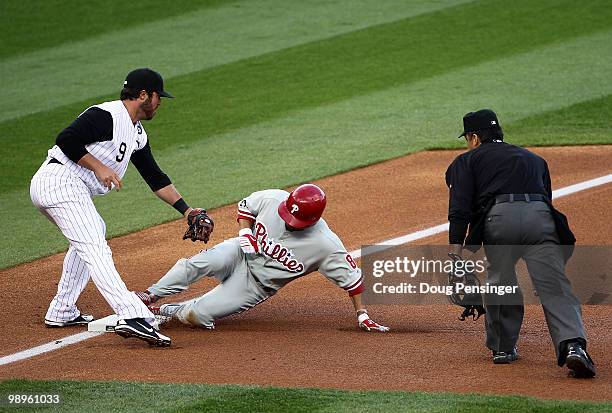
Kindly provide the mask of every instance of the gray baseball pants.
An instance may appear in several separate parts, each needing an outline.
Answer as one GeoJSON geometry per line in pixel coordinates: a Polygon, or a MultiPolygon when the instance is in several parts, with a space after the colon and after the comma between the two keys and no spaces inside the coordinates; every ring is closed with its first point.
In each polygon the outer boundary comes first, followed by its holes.
{"type": "Polygon", "coordinates": [[[221,283],[213,289],[202,296],[181,306],[175,315],[182,323],[213,329],[215,320],[250,309],[270,297],[274,292],[263,288],[261,284],[255,280],[248,270],[246,258],[239,245],[238,239],[234,238],[225,241],[188,259],[181,259],[156,283],[147,289],[158,297],[166,297],[187,290],[189,286],[204,277],[214,277],[221,283]]]}
{"type": "MultiPolygon", "coordinates": [[[[517,285],[515,266],[519,258],[525,259],[528,271],[541,302],[548,327],[560,365],[564,364],[562,344],[565,340],[578,339],[586,345],[585,333],[581,313],[580,303],[572,291],[570,283],[565,274],[565,263],[551,212],[547,204],[541,201],[519,201],[495,204],[487,214],[484,232],[485,253],[489,262],[487,282],[494,286],[517,285]]],[[[485,295],[487,347],[495,351],[510,351],[517,343],[524,313],[522,295],[517,296],[513,297],[511,303],[501,303],[499,297],[485,295]]]]}

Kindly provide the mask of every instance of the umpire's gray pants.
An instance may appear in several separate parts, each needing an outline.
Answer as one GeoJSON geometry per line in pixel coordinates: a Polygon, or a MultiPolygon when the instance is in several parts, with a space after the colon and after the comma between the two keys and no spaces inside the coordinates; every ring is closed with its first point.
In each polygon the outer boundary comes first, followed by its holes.
{"type": "Polygon", "coordinates": [[[239,245],[238,239],[234,238],[225,241],[188,259],[181,259],[156,283],[147,289],[158,297],[164,297],[187,290],[188,286],[205,276],[218,278],[220,284],[204,295],[183,305],[174,316],[183,323],[210,328],[214,328],[214,321],[229,315],[248,310],[270,297],[274,292],[265,291],[262,287],[252,276],[247,268],[246,258],[239,245]]]}
{"type": "MultiPolygon", "coordinates": [[[[546,202],[536,201],[528,202],[520,201],[495,204],[487,214],[484,233],[485,252],[489,263],[487,282],[491,285],[517,285],[515,266],[519,258],[524,258],[528,271],[541,302],[550,334],[555,347],[558,361],[562,366],[564,353],[560,347],[563,341],[571,339],[580,339],[586,345],[585,334],[579,301],[572,292],[570,283],[565,274],[565,263],[552,215],[546,202]]],[[[515,346],[518,339],[524,312],[522,296],[520,292],[507,303],[500,302],[500,296],[485,295],[487,347],[495,351],[509,351],[515,346]]]]}

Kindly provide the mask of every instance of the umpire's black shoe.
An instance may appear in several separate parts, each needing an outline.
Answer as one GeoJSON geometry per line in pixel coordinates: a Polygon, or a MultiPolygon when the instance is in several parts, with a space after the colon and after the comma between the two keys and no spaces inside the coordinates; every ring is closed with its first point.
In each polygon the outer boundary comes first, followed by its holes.
{"type": "Polygon", "coordinates": [[[127,338],[132,337],[140,339],[149,343],[149,345],[161,347],[167,347],[171,345],[171,339],[168,337],[163,335],[142,318],[136,318],[132,319],[126,319],[117,321],[114,332],[122,337],[127,338]]]}
{"type": "Polygon", "coordinates": [[[512,351],[507,352],[499,351],[493,351],[493,363],[496,364],[508,364],[518,359],[519,357],[516,347],[511,350],[512,351]]]}
{"type": "Polygon", "coordinates": [[[583,348],[581,344],[577,342],[571,342],[567,344],[566,357],[566,366],[569,368],[571,376],[577,378],[593,378],[596,374],[594,363],[588,354],[583,348]]]}
{"type": "Polygon", "coordinates": [[[72,320],[68,321],[54,321],[45,319],[45,326],[52,328],[65,327],[79,325],[86,325],[90,322],[94,320],[94,316],[87,314],[81,314],[72,320]]]}

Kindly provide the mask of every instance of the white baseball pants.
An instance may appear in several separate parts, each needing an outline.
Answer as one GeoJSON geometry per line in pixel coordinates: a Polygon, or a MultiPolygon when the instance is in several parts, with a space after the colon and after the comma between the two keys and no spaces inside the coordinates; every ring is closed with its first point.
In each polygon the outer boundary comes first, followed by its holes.
{"type": "Polygon", "coordinates": [[[50,164],[46,161],[32,178],[30,189],[30,193],[33,204],[60,229],[69,242],[70,246],[64,260],[63,269],[57,292],[50,305],[46,315],[46,320],[62,322],[71,320],[81,315],[75,303],[91,277],[99,291],[120,319],[143,318],[150,322],[154,322],[154,316],[136,295],[128,290],[116,269],[112,257],[112,253],[105,239],[106,225],[94,206],[91,194],[84,182],[72,174],[61,164],[50,164]]]}

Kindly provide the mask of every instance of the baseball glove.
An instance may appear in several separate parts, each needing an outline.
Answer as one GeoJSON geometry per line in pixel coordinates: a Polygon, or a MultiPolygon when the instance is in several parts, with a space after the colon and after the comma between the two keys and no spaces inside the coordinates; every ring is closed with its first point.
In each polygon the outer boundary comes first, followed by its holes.
{"type": "Polygon", "coordinates": [[[214,228],[214,222],[207,214],[206,210],[200,208],[196,208],[189,212],[187,219],[188,224],[188,228],[183,236],[183,240],[188,239],[194,242],[198,240],[207,243],[214,228]]]}
{"type": "Polygon", "coordinates": [[[482,294],[475,292],[464,292],[463,289],[458,290],[457,285],[459,283],[466,287],[480,287],[481,285],[479,278],[473,272],[461,271],[461,275],[457,275],[459,266],[457,264],[462,261],[461,257],[455,254],[449,253],[455,264],[455,270],[448,274],[448,282],[452,289],[452,293],[448,296],[451,303],[464,308],[463,313],[457,318],[462,322],[468,317],[472,316],[473,320],[477,320],[482,315],[486,313],[483,303],[483,299],[482,294]]]}

